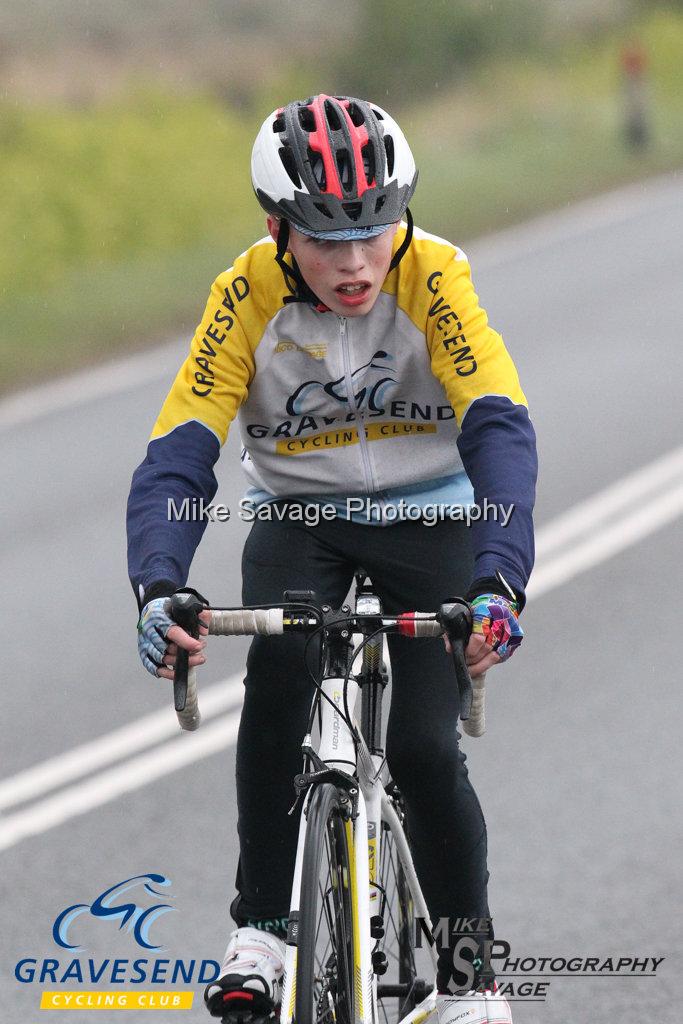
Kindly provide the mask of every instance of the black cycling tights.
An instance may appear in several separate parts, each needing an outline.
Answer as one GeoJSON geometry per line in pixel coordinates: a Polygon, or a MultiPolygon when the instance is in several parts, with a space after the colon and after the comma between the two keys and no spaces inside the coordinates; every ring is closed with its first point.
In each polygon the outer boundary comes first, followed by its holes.
{"type": "MultiPolygon", "coordinates": [[[[407,824],[416,870],[433,920],[441,918],[488,918],[485,821],[458,745],[459,697],[451,658],[440,639],[413,639],[391,636],[392,694],[387,730],[388,768],[406,800],[407,824]]],[[[245,604],[281,603],[284,589],[313,589],[321,601],[339,608],[347,594],[356,568],[366,569],[388,615],[407,610],[435,610],[446,597],[464,592],[471,582],[472,560],[468,531],[464,523],[444,521],[430,527],[420,522],[401,522],[386,526],[362,525],[339,518],[314,527],[291,521],[254,523],[243,553],[243,600],[245,604]]],[[[255,637],[248,656],[244,704],[238,738],[236,767],[240,856],[237,878],[238,897],[231,910],[238,925],[249,919],[286,917],[289,906],[298,830],[298,816],[287,815],[294,801],[293,777],[302,767],[301,745],[310,711],[313,687],[303,667],[304,637],[255,637]]]]}

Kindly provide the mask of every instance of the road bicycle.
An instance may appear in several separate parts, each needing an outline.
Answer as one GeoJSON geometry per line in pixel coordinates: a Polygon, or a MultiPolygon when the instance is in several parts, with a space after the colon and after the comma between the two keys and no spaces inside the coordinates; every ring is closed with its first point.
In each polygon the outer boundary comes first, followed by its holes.
{"type": "MultiPolygon", "coordinates": [[[[437,637],[446,633],[450,639],[464,725],[473,736],[483,732],[483,690],[478,691],[476,706],[463,651],[471,626],[469,606],[459,597],[446,601],[437,612],[409,612],[387,617],[364,570],[355,574],[355,609],[346,604],[338,610],[319,604],[311,591],[286,591],[282,605],[211,609],[209,634],[225,635],[307,633],[305,661],[315,689],[307,731],[302,743],[303,769],[295,778],[296,802],[290,813],[302,808],[288,925],[280,1024],[420,1024],[435,1011],[433,985],[419,975],[416,945],[418,918],[428,935],[433,928],[411,857],[401,793],[388,776],[382,736],[382,698],[390,677],[383,656],[383,635],[393,632],[408,637],[437,637]],[[313,638],[321,641],[315,667],[310,665],[313,638]],[[356,702],[360,704],[359,721],[355,716],[356,702]]],[[[187,670],[187,653],[179,650],[174,677],[175,708],[182,728],[194,730],[200,722],[195,673],[187,670]]],[[[173,596],[170,616],[192,634],[198,635],[198,613],[206,608],[194,593],[173,596]]],[[[430,974],[436,973],[437,947],[427,944],[430,974]]]]}

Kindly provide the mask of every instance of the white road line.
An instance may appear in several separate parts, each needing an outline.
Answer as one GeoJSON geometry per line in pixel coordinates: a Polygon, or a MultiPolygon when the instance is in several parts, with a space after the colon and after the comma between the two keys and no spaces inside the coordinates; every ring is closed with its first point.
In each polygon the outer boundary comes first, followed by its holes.
{"type": "Polygon", "coordinates": [[[108,362],[98,367],[85,369],[59,380],[8,396],[0,401],[0,430],[11,429],[56,413],[125,392],[140,384],[146,384],[167,378],[170,385],[182,359],[183,342],[176,340],[116,361],[108,362]]]}
{"type": "MultiPolygon", "coordinates": [[[[682,184],[677,171],[624,186],[607,193],[581,200],[564,209],[551,212],[483,237],[468,244],[468,251],[472,252],[475,273],[495,268],[526,255],[534,254],[594,231],[602,231],[610,225],[622,223],[680,202],[682,184]]],[[[189,343],[189,337],[184,341],[178,340],[129,357],[84,370],[59,380],[0,399],[0,430],[13,428],[67,409],[132,389],[142,382],[146,384],[168,378],[170,384],[184,349],[189,343]]]]}
{"type": "MultiPolygon", "coordinates": [[[[113,762],[121,759],[182,733],[172,706],[167,706],[94,740],[51,758],[0,782],[0,811],[38,796],[113,762]]],[[[201,712],[204,720],[241,704],[243,692],[241,672],[201,691],[201,712]]]]}
{"type": "Polygon", "coordinates": [[[240,717],[238,713],[217,718],[197,732],[172,741],[107,770],[7,818],[0,825],[0,850],[7,849],[27,837],[39,834],[152,782],[165,777],[172,772],[211,755],[232,745],[236,739],[240,717]]]}
{"type": "MultiPolygon", "coordinates": [[[[539,561],[558,549],[564,547],[577,540],[582,541],[595,530],[597,526],[621,513],[645,506],[650,501],[652,492],[660,492],[665,487],[683,481],[683,445],[612,484],[584,501],[578,503],[544,527],[538,530],[536,536],[536,554],[539,561]]],[[[532,579],[538,574],[536,569],[532,579]]]]}
{"type": "MultiPolygon", "coordinates": [[[[530,602],[670,523],[683,513],[683,481],[677,479],[678,450],[609,487],[543,529],[545,552],[556,550],[555,533],[556,523],[565,544],[574,544],[553,558],[541,557],[527,592],[530,602]],[[630,502],[639,498],[638,484],[654,480],[671,485],[661,493],[647,498],[633,511],[630,502]],[[602,522],[610,512],[617,515],[614,521],[602,522]]],[[[239,710],[207,724],[198,733],[180,735],[148,751],[4,818],[0,823],[0,851],[32,835],[36,835],[84,813],[235,743],[240,715],[239,710]]],[[[150,723],[154,742],[176,730],[173,712],[153,714],[62,756],[67,767],[60,767],[60,756],[5,781],[1,786],[6,805],[38,793],[36,785],[46,781],[52,789],[52,779],[61,772],[61,782],[130,752],[125,746],[126,737],[139,747],[144,744],[145,723],[150,723]],[[88,766],[79,768],[74,755],[83,751],[88,766]],[[97,759],[97,745],[105,752],[97,759]]],[[[203,714],[215,714],[237,698],[241,685],[239,677],[233,677],[200,695],[203,714]]]]}
{"type": "Polygon", "coordinates": [[[649,498],[640,508],[601,528],[585,540],[578,542],[569,550],[552,559],[542,562],[532,576],[527,589],[528,601],[537,598],[583,572],[607,560],[651,533],[672,522],[683,513],[683,481],[657,498],[649,498]]]}
{"type": "Polygon", "coordinates": [[[467,251],[472,254],[474,270],[491,269],[508,264],[512,261],[535,255],[578,238],[585,239],[615,225],[626,223],[639,216],[659,213],[680,203],[682,184],[679,172],[675,171],[647,180],[634,182],[608,193],[589,197],[572,204],[565,208],[540,215],[519,225],[504,229],[467,244],[467,251]]]}

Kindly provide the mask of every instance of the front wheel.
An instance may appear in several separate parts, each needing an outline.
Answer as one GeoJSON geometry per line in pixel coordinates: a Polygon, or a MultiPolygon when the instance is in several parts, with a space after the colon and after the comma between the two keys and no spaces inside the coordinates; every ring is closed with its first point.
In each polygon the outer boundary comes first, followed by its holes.
{"type": "Polygon", "coordinates": [[[296,1024],[354,1024],[355,1014],[354,983],[356,951],[358,944],[357,904],[352,866],[353,835],[351,823],[337,787],[325,783],[315,789],[310,799],[304,852],[299,910],[295,1016],[296,1024]]]}

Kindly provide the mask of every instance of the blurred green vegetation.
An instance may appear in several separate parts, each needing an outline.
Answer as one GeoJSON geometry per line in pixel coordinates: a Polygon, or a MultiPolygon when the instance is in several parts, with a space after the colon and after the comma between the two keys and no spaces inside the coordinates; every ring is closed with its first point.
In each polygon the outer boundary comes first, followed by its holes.
{"type": "Polygon", "coordinates": [[[609,186],[683,164],[682,5],[630,5],[632,17],[592,22],[588,40],[577,19],[568,27],[534,17],[539,5],[523,0],[514,5],[497,4],[501,17],[487,27],[479,0],[427,5],[434,18],[425,18],[425,6],[376,0],[358,6],[356,62],[352,68],[330,65],[328,78],[311,65],[282,66],[276,85],[264,86],[255,73],[252,93],[240,105],[207,84],[171,89],[156,84],[138,85],[88,103],[58,103],[5,97],[0,103],[0,165],[4,186],[0,230],[6,243],[0,253],[0,387],[7,388],[177,332],[190,333],[201,314],[211,279],[265,229],[249,182],[249,153],[259,122],[277,102],[320,89],[369,96],[399,116],[422,170],[413,210],[421,226],[459,242],[609,186]],[[637,154],[624,148],[620,54],[625,41],[636,37],[648,54],[649,103],[652,111],[652,145],[637,154]],[[372,64],[373,41],[381,29],[389,51],[411,44],[409,60],[372,64]]]}

